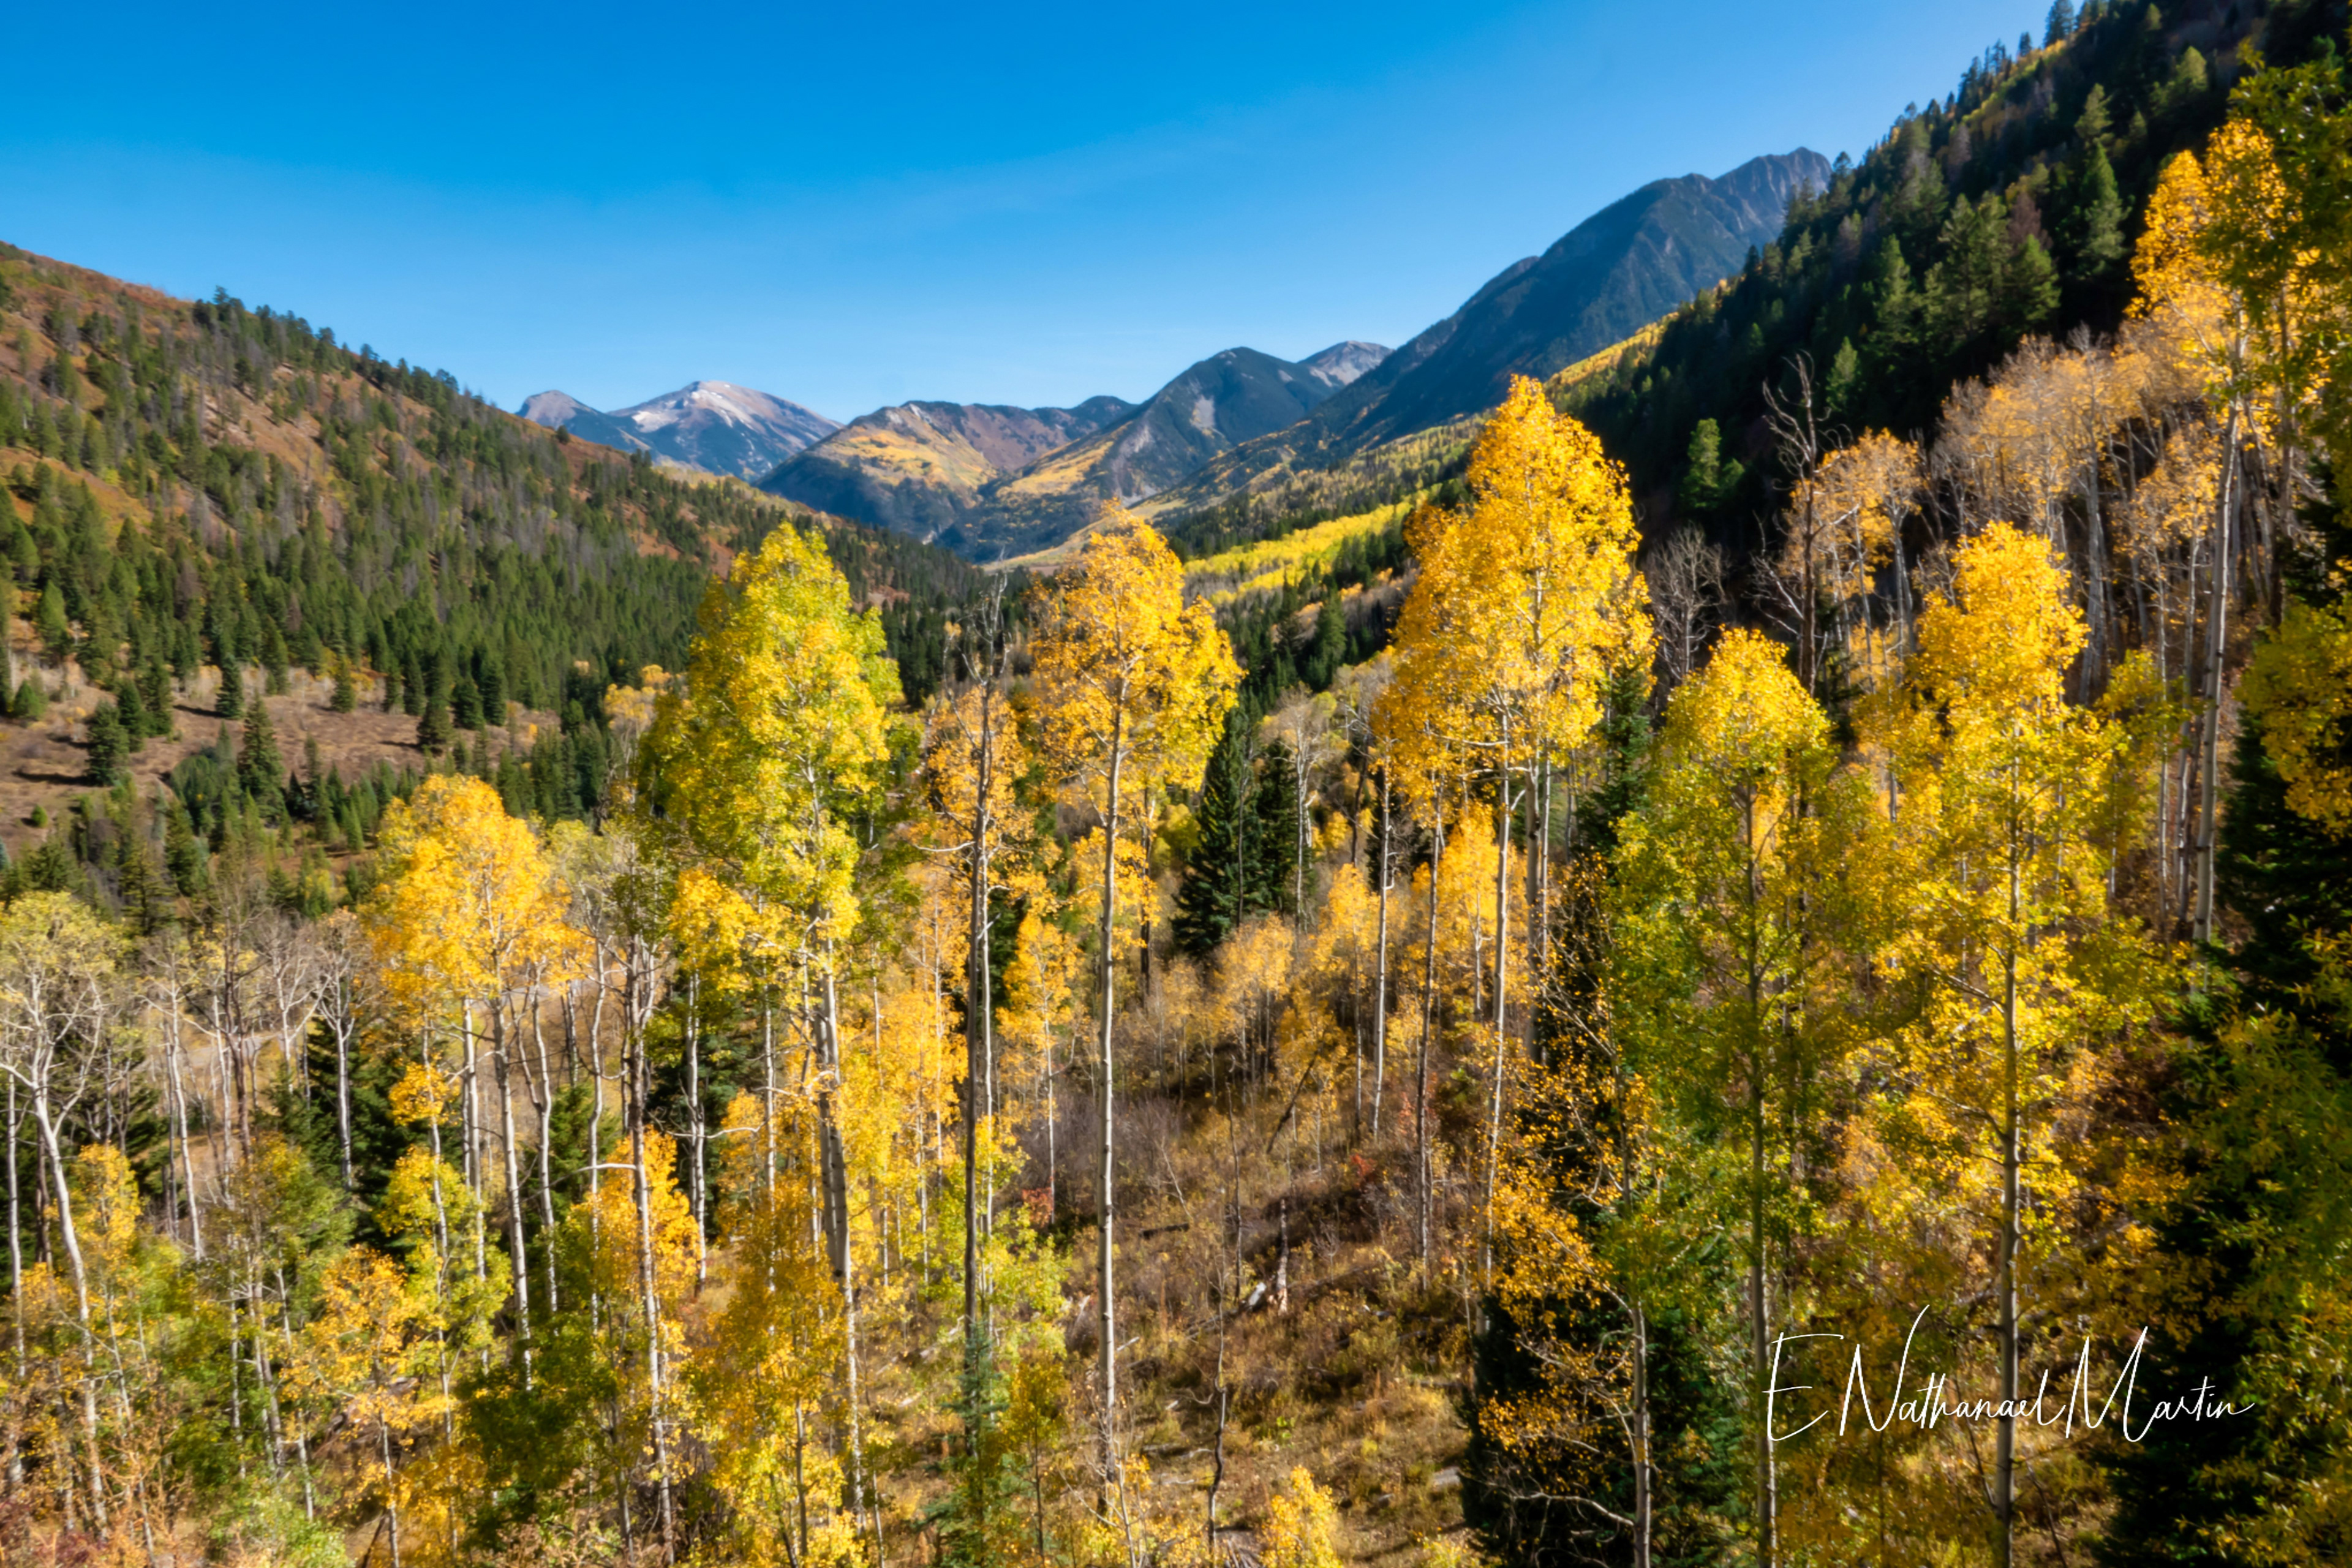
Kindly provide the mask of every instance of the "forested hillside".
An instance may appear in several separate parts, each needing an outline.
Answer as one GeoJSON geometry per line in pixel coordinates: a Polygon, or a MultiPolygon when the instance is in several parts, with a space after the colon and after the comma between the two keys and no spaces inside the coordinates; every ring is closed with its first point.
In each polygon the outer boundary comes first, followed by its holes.
{"type": "Polygon", "coordinates": [[[1755,254],[1740,276],[1672,316],[1659,337],[1626,353],[1607,374],[1584,375],[1569,404],[1630,467],[1648,512],[1707,522],[1736,549],[1754,542],[1754,513],[1775,500],[1783,478],[1766,394],[1790,401],[1800,363],[1817,391],[1819,423],[1856,434],[1867,426],[1916,436],[1928,429],[1954,381],[1985,374],[2027,336],[2113,331],[2133,293],[2127,261],[2140,211],[2166,161],[2214,131],[2249,48],[2283,66],[2341,45],[2347,14],[2340,0],[2295,0],[2272,5],[2201,0],[2172,5],[2093,0],[2078,12],[2068,0],[2041,32],[1990,47],[1946,98],[1904,117],[1884,140],[1790,211],[1780,239],[1755,254]]]}
{"type": "MultiPolygon", "coordinates": [[[[338,344],[332,331],[223,296],[193,305],[14,250],[0,255],[0,469],[12,495],[1,538],[25,604],[7,637],[6,705],[18,753],[0,796],[13,809],[2,834],[22,852],[27,807],[52,815],[79,782],[106,786],[139,765],[167,769],[212,736],[198,714],[239,721],[250,700],[336,752],[351,736],[361,769],[415,774],[466,731],[477,766],[510,749],[533,781],[525,798],[557,818],[594,809],[610,762],[601,694],[646,666],[681,663],[711,574],[788,513],[744,487],[685,482],[645,462],[539,430],[459,391],[454,380],[338,344]],[[87,748],[79,766],[45,742],[58,731],[87,748]],[[504,735],[511,704],[535,735],[504,735]],[[287,712],[294,681],[319,690],[287,712]],[[404,715],[406,724],[368,723],[374,711],[404,715]]],[[[862,598],[882,609],[916,690],[939,679],[945,603],[969,596],[969,570],[910,541],[843,526],[827,532],[862,598]]]]}
{"type": "MultiPolygon", "coordinates": [[[[2061,341],[1994,321],[1979,339],[1914,338],[1843,380],[1770,362],[1760,445],[1723,418],[1709,470],[1672,429],[1654,476],[1602,416],[1644,406],[1613,362],[1550,385],[1519,377],[1493,416],[1264,511],[1202,511],[1171,541],[1116,506],[1026,581],[558,438],[416,373],[225,299],[190,308],[26,256],[5,257],[16,589],[11,733],[68,746],[84,769],[0,884],[11,1337],[0,1346],[0,1552],[11,1563],[1304,1568],[2336,1563],[2352,1535],[2352,544],[2336,483],[2352,447],[2352,87],[2298,13],[2240,20],[2274,58],[2060,5],[2028,66],[2055,81],[2123,36],[2168,52],[2110,96],[2174,144],[2145,172],[2117,153],[2116,280],[2061,341]],[[2190,47],[2228,93],[2160,120],[2190,47]],[[1685,521],[1742,519],[1742,548],[1685,521]]],[[[1773,300],[1821,214],[1801,208],[1783,255],[1626,352],[1662,367],[1737,300],[1773,300]]],[[[2006,268],[2034,276],[2035,236],[2000,226],[2006,268]]],[[[1924,297],[1966,268],[1922,254],[1924,297]]]]}

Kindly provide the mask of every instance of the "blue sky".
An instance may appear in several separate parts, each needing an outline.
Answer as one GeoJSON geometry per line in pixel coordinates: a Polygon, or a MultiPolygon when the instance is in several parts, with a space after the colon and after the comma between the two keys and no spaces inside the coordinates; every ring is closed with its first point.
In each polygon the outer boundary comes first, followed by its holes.
{"type": "Polygon", "coordinates": [[[488,15],[479,6],[119,7],[26,6],[10,24],[14,65],[0,98],[0,239],[185,295],[224,287],[459,379],[505,405],[548,386],[616,407],[704,376],[758,386],[840,418],[911,396],[1043,405],[1106,392],[1140,399],[1195,359],[1236,343],[1297,357],[1349,336],[1395,344],[1447,313],[1489,276],[1639,184],[1802,145],[1860,153],[1906,103],[1949,90],[1969,57],[2040,24],[2040,10],[2008,0],[1823,0],[1790,12],[1712,0],[1570,3],[1063,5],[725,9],[575,5],[488,15]]]}

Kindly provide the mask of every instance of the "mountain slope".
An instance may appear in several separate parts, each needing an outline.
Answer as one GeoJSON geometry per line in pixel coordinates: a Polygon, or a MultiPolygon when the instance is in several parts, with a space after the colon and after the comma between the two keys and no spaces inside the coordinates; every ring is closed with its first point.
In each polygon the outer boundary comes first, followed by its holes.
{"type": "Polygon", "coordinates": [[[1108,500],[1139,502],[1181,482],[1211,460],[1244,443],[1293,426],[1360,377],[1367,360],[1375,366],[1386,351],[1349,342],[1295,363],[1247,348],[1230,349],[1193,364],[1162,388],[1129,419],[989,486],[977,526],[940,541],[967,553],[1030,549],[1067,535],[1085,525],[1108,500]]]}
{"type": "Polygon", "coordinates": [[[917,533],[979,559],[1015,554],[1067,536],[1090,519],[1105,499],[1139,500],[1181,481],[1217,455],[1267,432],[1286,428],[1381,362],[1387,349],[1350,339],[1294,363],[1246,347],[1224,351],[1188,368],[1139,405],[1099,396],[1068,410],[917,402],[875,411],[787,462],[761,482],[763,489],[830,512],[917,533]]]}
{"type": "Polygon", "coordinates": [[[1794,363],[1812,365],[1821,410],[1833,428],[1916,431],[1931,426],[1956,381],[1985,374],[2026,340],[2115,331],[2134,289],[2129,258],[2141,208],[2166,163],[2220,126],[2249,43],[2277,64],[2337,48],[2348,12],[2341,0],[2308,4],[2216,7],[2110,7],[2085,16],[2063,43],[2014,55],[1998,47],[1969,65],[1955,93],[1906,115],[1856,163],[1790,211],[1785,229],[1738,276],[1675,312],[1657,335],[1563,398],[1628,468],[1651,515],[1718,527],[1727,538],[1750,538],[1748,519],[1773,506],[1784,472],[1763,433],[1764,387],[1790,397],[1794,363]],[[1716,427],[1722,468],[1696,475],[1695,437],[1702,421],[1716,427]],[[2000,283],[1992,309],[1974,308],[1961,279],[1991,276],[2000,283]]]}
{"type": "Polygon", "coordinates": [[[1160,512],[1192,511],[1480,413],[1499,402],[1513,374],[1545,378],[1633,334],[1740,268],[1751,247],[1768,244],[1780,233],[1790,199],[1801,189],[1825,189],[1832,168],[1819,153],[1801,150],[1751,160],[1718,179],[1692,175],[1653,182],[1581,222],[1539,257],[1521,258],[1494,277],[1449,317],[1424,331],[1315,410],[1300,426],[1262,437],[1214,461],[1145,509],[1160,512]]]}
{"type": "Polygon", "coordinates": [[[836,422],[774,395],[722,381],[697,381],[678,390],[611,413],[594,410],[560,391],[542,392],[526,400],[518,412],[537,425],[569,429],[577,437],[625,450],[642,450],[677,465],[725,476],[755,480],[797,453],[842,428],[836,422]]]}
{"type": "MultiPolygon", "coordinates": [[[[530,748],[530,806],[551,819],[591,810],[611,760],[600,710],[607,685],[633,683],[646,664],[682,665],[712,573],[798,511],[742,484],[628,460],[597,444],[571,441],[461,391],[457,377],[352,351],[299,318],[219,295],[194,303],[0,245],[0,564],[9,591],[0,639],[0,828],[19,850],[31,807],[54,812],[114,771],[90,759],[81,722],[111,700],[129,731],[128,773],[151,784],[266,688],[288,746],[316,738],[330,766],[415,772],[427,764],[425,713],[437,705],[440,735],[487,726],[467,742],[474,768],[530,748]],[[532,716],[506,731],[509,701],[532,716]]],[[[948,604],[966,598],[975,578],[966,563],[900,535],[824,521],[826,542],[861,602],[877,608],[909,691],[928,691],[940,670],[948,604]]]]}
{"type": "Polygon", "coordinates": [[[923,401],[893,405],[857,417],[831,436],[788,459],[760,481],[762,489],[822,510],[928,538],[955,528],[976,503],[982,485],[1130,416],[1137,406],[1117,397],[1098,396],[1070,408],[1034,408],[923,401]]]}

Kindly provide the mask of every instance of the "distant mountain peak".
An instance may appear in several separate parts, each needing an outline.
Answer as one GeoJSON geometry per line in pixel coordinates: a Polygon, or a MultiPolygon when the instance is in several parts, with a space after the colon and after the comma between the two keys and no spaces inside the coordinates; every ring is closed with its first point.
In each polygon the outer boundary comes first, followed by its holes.
{"type": "Polygon", "coordinates": [[[1349,339],[1325,349],[1297,363],[1301,370],[1336,392],[1378,366],[1391,352],[1388,347],[1349,339]]]}
{"type": "Polygon", "coordinates": [[[525,419],[549,428],[561,428],[581,414],[596,412],[567,393],[551,389],[535,394],[524,400],[517,412],[525,419]]]}
{"type": "Polygon", "coordinates": [[[560,390],[539,393],[525,401],[519,413],[539,424],[567,429],[586,439],[628,450],[645,450],[667,462],[712,473],[757,480],[796,454],[840,428],[840,425],[801,405],[766,393],[723,381],[698,380],[672,392],[616,411],[596,411],[560,390]]]}

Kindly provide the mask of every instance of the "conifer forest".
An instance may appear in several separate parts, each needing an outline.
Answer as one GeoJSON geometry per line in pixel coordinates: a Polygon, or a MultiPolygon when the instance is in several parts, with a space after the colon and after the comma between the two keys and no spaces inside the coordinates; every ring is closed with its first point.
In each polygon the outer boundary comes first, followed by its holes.
{"type": "Polygon", "coordinates": [[[0,1333],[0,1562],[31,1564],[1106,1568],[2294,1565],[2352,1563],[2352,37],[2341,5],[2059,4],[1790,207],[1781,238],[1651,329],[1398,458],[1171,517],[1110,506],[1066,547],[1006,570],[523,421],[435,374],[225,292],[191,303],[11,247],[0,255],[0,564],[14,592],[0,661],[0,1092],[5,1092],[8,1315],[0,1333]]]}

